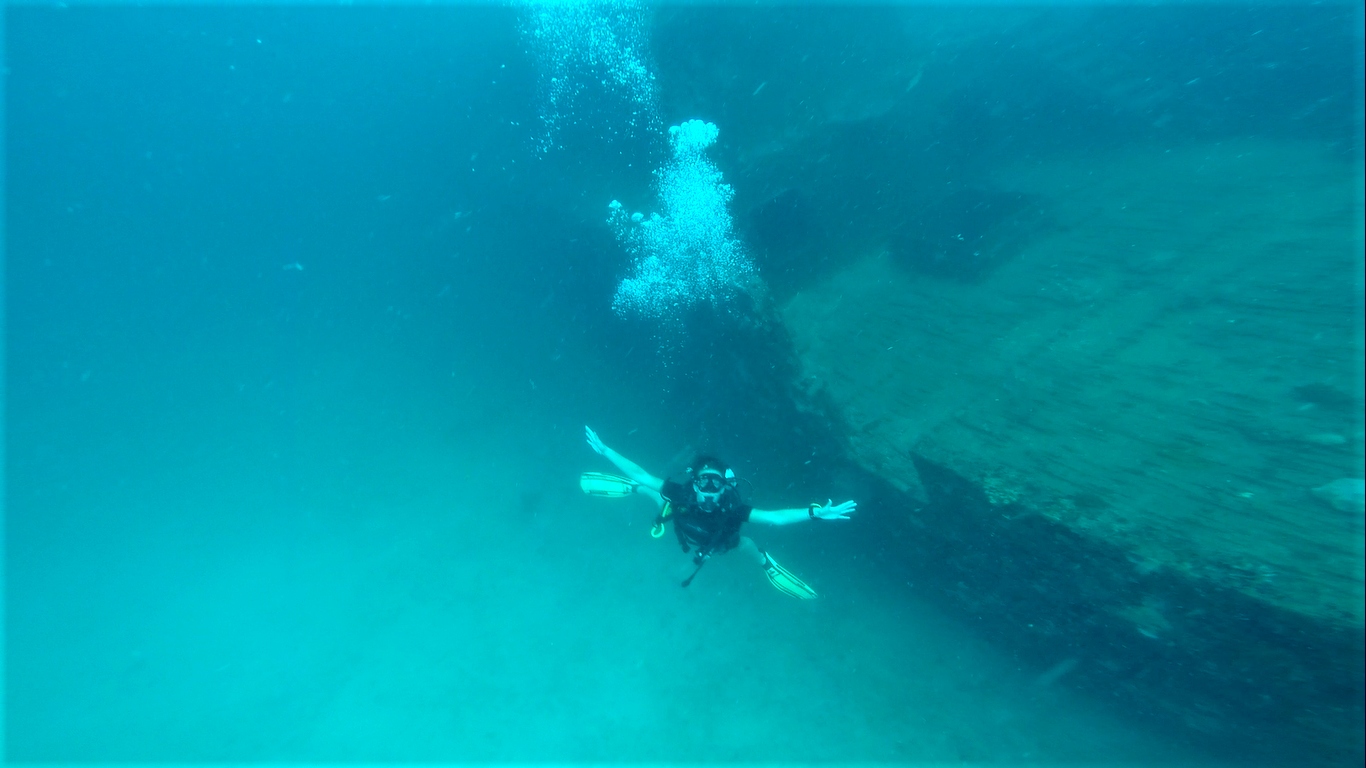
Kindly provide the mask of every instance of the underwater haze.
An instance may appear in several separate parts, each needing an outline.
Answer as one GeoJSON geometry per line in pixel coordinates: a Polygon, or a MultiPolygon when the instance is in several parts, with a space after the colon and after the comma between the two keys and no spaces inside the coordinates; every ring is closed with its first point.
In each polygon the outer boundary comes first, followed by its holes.
{"type": "MultiPolygon", "coordinates": [[[[1060,159],[1089,173],[1135,147],[1224,147],[1232,158],[1270,145],[1301,148],[1266,162],[1277,179],[1321,162],[1343,231],[1318,304],[1344,339],[1330,354],[1352,373],[1300,395],[1346,424],[1315,438],[1357,464],[1329,492],[1345,537],[1360,536],[1362,13],[1360,4],[1110,4],[652,5],[615,2],[332,6],[8,4],[5,10],[5,759],[12,762],[427,761],[494,763],[1361,764],[1361,728],[1317,727],[1320,709],[1277,718],[1285,733],[1227,714],[1177,717],[1105,687],[1116,673],[1065,639],[1026,650],[962,605],[973,589],[935,560],[942,531],[900,525],[916,493],[860,461],[851,424],[808,406],[802,345],[824,332],[793,314],[868,254],[886,254],[904,279],[967,296],[1013,268],[1045,273],[1017,248],[1072,225],[997,183],[1060,159]],[[585,443],[585,425],[651,474],[681,479],[699,452],[729,460],[746,502],[768,511],[856,499],[852,518],[744,530],[821,595],[812,601],[782,593],[740,549],[695,568],[672,534],[651,538],[657,507],[648,499],[586,496],[580,473],[619,471],[585,443]]],[[[1323,717],[1359,709],[1362,679],[1344,679],[1323,717]]],[[[1172,189],[1196,212],[1212,192],[1172,189]]],[[[1161,616],[1138,628],[1161,636],[1161,616]]]]}

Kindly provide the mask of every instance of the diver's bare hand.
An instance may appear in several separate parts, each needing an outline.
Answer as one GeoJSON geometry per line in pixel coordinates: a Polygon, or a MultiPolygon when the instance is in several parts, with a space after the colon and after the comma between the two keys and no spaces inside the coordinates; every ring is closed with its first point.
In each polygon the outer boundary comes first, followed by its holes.
{"type": "Polygon", "coordinates": [[[815,510],[815,514],[822,519],[828,520],[837,519],[849,519],[848,515],[856,511],[856,502],[852,500],[843,503],[839,505],[833,505],[833,500],[828,500],[826,505],[822,506],[815,510]]]}
{"type": "Polygon", "coordinates": [[[606,455],[608,450],[605,444],[596,433],[596,432],[589,427],[585,426],[586,438],[589,445],[595,452],[601,455],[606,455]]]}

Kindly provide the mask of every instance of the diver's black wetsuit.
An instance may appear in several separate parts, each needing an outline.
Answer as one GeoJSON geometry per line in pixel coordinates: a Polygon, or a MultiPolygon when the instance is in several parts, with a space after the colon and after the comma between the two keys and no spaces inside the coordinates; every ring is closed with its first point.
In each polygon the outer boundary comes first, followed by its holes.
{"type": "Polygon", "coordinates": [[[735,488],[726,488],[717,505],[699,505],[696,493],[690,483],[686,485],[666,479],[659,492],[668,504],[658,521],[672,520],[677,538],[684,551],[691,551],[695,548],[699,561],[711,555],[725,552],[738,546],[740,527],[749,519],[752,507],[742,502],[735,488]]]}

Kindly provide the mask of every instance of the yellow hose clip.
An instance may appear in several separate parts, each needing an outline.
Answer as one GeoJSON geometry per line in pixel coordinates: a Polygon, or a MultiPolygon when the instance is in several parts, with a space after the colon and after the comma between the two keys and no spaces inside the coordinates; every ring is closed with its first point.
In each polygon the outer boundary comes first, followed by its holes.
{"type": "Polygon", "coordinates": [[[651,536],[656,539],[662,537],[666,531],[665,521],[669,516],[671,512],[671,505],[666,501],[651,529],[651,536]]]}

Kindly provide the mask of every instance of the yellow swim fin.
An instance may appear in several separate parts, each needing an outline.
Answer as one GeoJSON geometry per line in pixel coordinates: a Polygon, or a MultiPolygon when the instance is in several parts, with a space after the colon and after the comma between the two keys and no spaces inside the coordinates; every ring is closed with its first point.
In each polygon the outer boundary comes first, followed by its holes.
{"type": "Polygon", "coordinates": [[[581,475],[580,486],[584,493],[595,496],[610,498],[623,498],[633,494],[637,486],[635,482],[627,478],[598,472],[586,472],[581,475]]]}
{"type": "Polygon", "coordinates": [[[763,565],[767,578],[776,589],[789,595],[801,599],[813,599],[817,597],[817,593],[810,587],[786,569],[780,565],[768,554],[764,553],[764,561],[763,565]]]}

